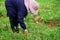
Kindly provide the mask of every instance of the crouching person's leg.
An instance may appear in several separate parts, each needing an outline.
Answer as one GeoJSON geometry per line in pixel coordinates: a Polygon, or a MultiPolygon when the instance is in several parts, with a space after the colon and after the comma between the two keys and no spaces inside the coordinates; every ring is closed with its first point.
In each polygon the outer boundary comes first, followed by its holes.
{"type": "Polygon", "coordinates": [[[26,26],[24,22],[24,14],[20,12],[18,14],[18,21],[23,29],[25,34],[28,34],[28,29],[27,31],[26,26]]]}
{"type": "Polygon", "coordinates": [[[18,14],[17,12],[18,16],[17,14],[18,18],[18,21],[23,29],[24,29],[24,33],[27,34],[28,33],[28,29],[27,31],[26,26],[24,22],[24,17],[28,16],[27,15],[27,10],[24,3],[24,0],[18,0],[18,4],[17,2],[18,6],[17,4],[18,14]]]}
{"type": "Polygon", "coordinates": [[[18,26],[18,23],[16,19],[17,18],[11,17],[9,17],[10,21],[11,28],[13,32],[13,33],[17,31],[15,30],[17,30],[18,33],[20,31],[17,29],[14,29],[18,26]]]}

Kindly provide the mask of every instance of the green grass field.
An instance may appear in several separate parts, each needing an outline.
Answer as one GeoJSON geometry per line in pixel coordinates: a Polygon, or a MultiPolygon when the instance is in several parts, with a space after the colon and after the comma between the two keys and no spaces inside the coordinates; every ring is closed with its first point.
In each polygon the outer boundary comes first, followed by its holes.
{"type": "Polygon", "coordinates": [[[37,0],[37,1],[40,5],[38,11],[40,12],[38,14],[40,15],[38,15],[42,21],[38,22],[39,23],[34,22],[33,17],[35,16],[31,13],[29,13],[25,19],[24,21],[25,21],[27,28],[29,32],[28,35],[26,35],[23,33],[23,29],[19,26],[20,30],[22,33],[23,34],[13,33],[12,32],[10,26],[9,19],[10,18],[6,17],[6,10],[4,4],[4,0],[0,0],[0,40],[60,40],[60,0],[37,0]],[[50,20],[52,20],[56,23],[54,24],[55,23],[51,24],[49,23],[50,20]]]}

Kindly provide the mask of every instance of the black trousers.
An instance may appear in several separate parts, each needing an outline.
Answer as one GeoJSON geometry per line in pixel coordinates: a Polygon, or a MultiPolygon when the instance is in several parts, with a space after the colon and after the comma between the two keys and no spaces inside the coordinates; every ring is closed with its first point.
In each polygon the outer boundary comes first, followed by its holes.
{"type": "Polygon", "coordinates": [[[18,25],[18,22],[25,31],[26,27],[26,26],[24,22],[24,17],[28,16],[27,15],[27,10],[24,4],[24,0],[7,0],[5,1],[5,5],[7,12],[7,16],[9,17],[12,30],[12,31],[16,30],[13,28],[16,27],[18,29],[17,27],[18,25]]]}

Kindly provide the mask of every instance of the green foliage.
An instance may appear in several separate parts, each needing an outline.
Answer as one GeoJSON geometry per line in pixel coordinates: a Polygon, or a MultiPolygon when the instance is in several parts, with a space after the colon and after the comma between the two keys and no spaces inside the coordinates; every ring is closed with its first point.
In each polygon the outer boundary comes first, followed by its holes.
{"type": "MultiPolygon", "coordinates": [[[[23,28],[22,30],[20,26],[19,25],[20,29],[20,32],[21,30],[22,34],[14,33],[13,34],[10,27],[9,18],[8,17],[4,18],[3,15],[6,14],[6,10],[4,5],[4,1],[6,0],[0,0],[0,40],[60,40],[60,24],[58,25],[53,26],[49,26],[43,23],[37,23],[39,24],[34,23],[33,19],[31,19],[35,16],[33,14],[29,13],[28,15],[24,20],[26,24],[27,28],[29,32],[28,35],[25,35],[23,31],[23,28]]],[[[60,19],[60,0],[36,0],[40,5],[38,11],[40,12],[38,13],[41,18],[41,20],[42,18],[44,22],[47,22],[52,19],[55,21],[58,19],[60,19]]],[[[58,20],[58,22],[59,22],[59,21],[58,20]]]]}

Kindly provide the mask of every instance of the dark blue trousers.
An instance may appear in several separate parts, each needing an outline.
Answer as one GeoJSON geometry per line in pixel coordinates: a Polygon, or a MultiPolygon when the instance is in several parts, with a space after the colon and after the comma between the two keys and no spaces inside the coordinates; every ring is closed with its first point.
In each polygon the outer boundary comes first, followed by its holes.
{"type": "Polygon", "coordinates": [[[26,27],[26,26],[24,22],[24,17],[28,16],[27,15],[27,10],[24,4],[24,0],[6,0],[5,3],[6,8],[7,12],[7,16],[9,17],[12,30],[14,30],[15,25],[17,29],[18,24],[19,22],[21,26],[25,31],[26,27]]]}

